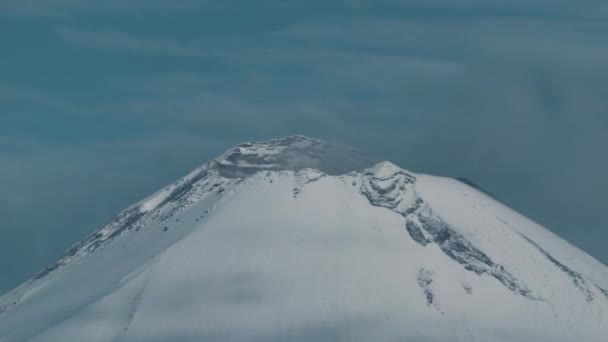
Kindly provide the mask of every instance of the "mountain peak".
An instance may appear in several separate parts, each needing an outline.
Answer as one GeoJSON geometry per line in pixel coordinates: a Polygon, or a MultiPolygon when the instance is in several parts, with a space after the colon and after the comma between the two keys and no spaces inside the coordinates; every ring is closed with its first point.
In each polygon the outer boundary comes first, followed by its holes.
{"type": "Polygon", "coordinates": [[[186,342],[206,340],[254,341],[394,341],[398,340],[451,341],[604,341],[608,324],[608,268],[531,221],[462,182],[449,178],[411,173],[390,162],[373,163],[353,148],[302,136],[292,136],[266,141],[240,144],[149,197],[126,209],[28,282],[0,298],[0,342],[37,341],[154,341],[177,340],[186,342]]]}
{"type": "Polygon", "coordinates": [[[375,178],[382,179],[387,179],[392,177],[397,174],[406,174],[414,178],[415,178],[410,172],[403,169],[389,161],[382,161],[367,169],[366,173],[374,175],[375,178]]]}
{"type": "Polygon", "coordinates": [[[243,143],[230,149],[215,160],[222,173],[229,176],[230,178],[249,175],[257,172],[261,170],[288,170],[305,168],[309,167],[313,168],[317,168],[321,157],[322,147],[324,143],[319,140],[297,135],[280,138],[267,141],[243,143]]]}
{"type": "Polygon", "coordinates": [[[263,170],[271,171],[290,170],[298,170],[308,168],[317,169],[328,174],[341,174],[371,166],[372,162],[360,151],[349,146],[319,140],[301,135],[294,135],[265,141],[243,143],[232,148],[214,160],[222,175],[228,178],[244,177],[263,170]]]}

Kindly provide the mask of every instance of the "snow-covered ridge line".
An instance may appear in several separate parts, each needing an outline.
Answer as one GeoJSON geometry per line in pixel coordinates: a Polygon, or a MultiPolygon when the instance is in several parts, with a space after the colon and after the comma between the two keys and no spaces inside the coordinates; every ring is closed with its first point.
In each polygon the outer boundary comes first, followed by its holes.
{"type": "MultiPolygon", "coordinates": [[[[128,232],[137,231],[151,221],[163,222],[191,206],[207,194],[211,193],[218,194],[256,173],[289,170],[309,170],[304,172],[296,172],[299,185],[292,190],[295,199],[305,185],[317,181],[327,174],[307,166],[319,164],[320,154],[324,145],[321,141],[301,136],[294,136],[258,143],[247,143],[236,146],[212,161],[200,167],[162,190],[120,213],[108,224],[71,248],[57,261],[33,277],[32,281],[37,281],[58,270],[96,251],[128,232]]],[[[416,175],[389,162],[381,162],[371,167],[352,173],[360,178],[360,192],[372,205],[386,208],[403,216],[405,229],[413,240],[422,246],[434,243],[448,256],[466,269],[479,275],[487,274],[495,278],[510,290],[530,299],[538,300],[542,297],[532,292],[525,282],[511,274],[504,266],[495,262],[481,250],[442,220],[416,192],[416,175]]],[[[525,237],[555,265],[571,276],[575,285],[583,291],[588,300],[593,300],[595,296],[581,275],[560,263],[533,241],[525,237]]],[[[599,291],[606,295],[607,290],[596,284],[599,291]]]]}
{"type": "Polygon", "coordinates": [[[206,195],[212,193],[219,194],[239,181],[224,178],[214,169],[207,164],[146,199],[128,208],[116,216],[107,224],[67,250],[57,261],[35,275],[31,280],[33,283],[66,266],[95,252],[129,232],[137,231],[152,221],[164,222],[174,216],[180,211],[184,210],[191,206],[206,195]]]}
{"type": "Polygon", "coordinates": [[[328,172],[326,166],[335,166],[325,143],[299,136],[239,145],[121,213],[111,223],[90,236],[45,275],[0,297],[0,341],[7,342],[88,341],[92,342],[177,340],[188,342],[205,340],[258,341],[371,341],[422,340],[434,342],[515,341],[604,342],[608,322],[608,269],[596,265],[591,258],[489,197],[455,180],[412,173],[386,161],[361,168],[359,163],[348,164],[349,172],[328,172]]]}
{"type": "Polygon", "coordinates": [[[297,135],[260,142],[250,142],[241,144],[230,149],[218,157],[192,171],[185,176],[138,203],[129,207],[111,219],[109,223],[68,249],[58,260],[35,275],[30,281],[37,281],[62,268],[92,253],[115,240],[125,233],[138,230],[152,220],[164,221],[172,217],[178,212],[186,209],[194,204],[207,193],[220,194],[233,185],[258,172],[264,171],[296,170],[321,166],[321,156],[326,144],[320,140],[297,135]]]}

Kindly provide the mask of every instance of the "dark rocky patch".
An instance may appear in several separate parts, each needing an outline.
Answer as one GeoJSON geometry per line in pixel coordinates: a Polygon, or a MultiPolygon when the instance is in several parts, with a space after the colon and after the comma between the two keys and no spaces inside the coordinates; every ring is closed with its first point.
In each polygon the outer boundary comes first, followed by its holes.
{"type": "Polygon", "coordinates": [[[608,290],[605,289],[597,285],[596,286],[600,291],[601,292],[607,297],[608,297],[608,290]]]}
{"type": "Polygon", "coordinates": [[[422,199],[418,198],[411,207],[406,209],[402,214],[404,217],[409,215],[412,214],[420,209],[423,203],[422,199]]]}
{"type": "Polygon", "coordinates": [[[472,244],[463,236],[448,225],[439,218],[423,215],[419,215],[418,218],[421,223],[423,229],[427,231],[433,238],[433,242],[437,243],[443,252],[451,258],[464,266],[466,270],[473,272],[479,275],[486,274],[490,275],[496,279],[504,285],[510,290],[530,299],[540,299],[533,295],[531,290],[521,281],[516,278],[511,274],[501,265],[494,262],[484,253],[472,244]]]}
{"type": "MultiPolygon", "coordinates": [[[[207,167],[206,167],[190,179],[177,186],[157,207],[158,208],[164,207],[170,204],[172,206],[170,210],[164,213],[159,217],[162,222],[170,218],[178,211],[186,206],[186,201],[194,189],[197,183],[215,174],[207,167]]],[[[217,183],[213,187],[220,187],[221,184],[217,183]]]]}
{"type": "Polygon", "coordinates": [[[87,251],[91,252],[104,242],[113,239],[121,234],[125,231],[130,229],[134,227],[137,222],[146,214],[141,211],[139,207],[135,207],[125,213],[127,214],[115,221],[116,225],[111,234],[103,241],[96,240],[93,248],[87,251]]]}
{"type": "Polygon", "coordinates": [[[479,275],[486,274],[495,278],[510,290],[527,298],[536,300],[541,299],[534,296],[532,292],[524,283],[513,276],[501,265],[494,262],[483,252],[477,248],[463,236],[438,217],[429,212],[424,213],[424,201],[418,197],[413,204],[406,209],[401,208],[397,209],[399,205],[407,184],[412,184],[416,181],[415,177],[404,172],[398,172],[385,179],[378,178],[372,173],[365,173],[366,181],[362,187],[361,192],[372,205],[387,208],[401,214],[406,220],[406,229],[414,241],[425,247],[432,242],[436,243],[445,254],[460,264],[467,270],[479,275]],[[407,218],[411,215],[415,215],[418,219],[420,226],[407,218]],[[380,186],[376,182],[385,182],[392,179],[392,183],[387,186],[380,186]],[[431,237],[430,241],[422,232],[426,231],[431,237]]]}
{"type": "Polygon", "coordinates": [[[417,178],[403,171],[399,171],[386,178],[381,178],[377,177],[372,173],[366,173],[361,189],[361,193],[365,196],[372,205],[390,209],[404,216],[416,210],[422,205],[422,200],[418,199],[404,212],[399,212],[397,209],[402,200],[402,196],[407,190],[407,186],[411,186],[417,178]],[[389,185],[385,186],[386,181],[390,181],[389,185]]]}
{"type": "Polygon", "coordinates": [[[427,306],[432,306],[435,302],[435,296],[430,287],[433,281],[434,272],[422,268],[419,272],[417,280],[419,286],[423,289],[427,302],[427,306]]]}
{"type": "Polygon", "coordinates": [[[418,243],[423,246],[425,246],[430,243],[431,243],[431,241],[425,237],[420,227],[414,222],[410,220],[406,221],[406,229],[412,238],[412,239],[418,243]]]}
{"type": "Polygon", "coordinates": [[[190,179],[184,182],[178,186],[172,191],[170,195],[161,202],[158,207],[162,207],[168,203],[174,203],[187,196],[191,191],[196,183],[205,178],[209,176],[209,173],[207,169],[205,169],[194,176],[190,179]]]}
{"type": "Polygon", "coordinates": [[[297,196],[302,192],[302,189],[298,187],[294,187],[293,190],[293,197],[294,199],[298,197],[297,196]]]}

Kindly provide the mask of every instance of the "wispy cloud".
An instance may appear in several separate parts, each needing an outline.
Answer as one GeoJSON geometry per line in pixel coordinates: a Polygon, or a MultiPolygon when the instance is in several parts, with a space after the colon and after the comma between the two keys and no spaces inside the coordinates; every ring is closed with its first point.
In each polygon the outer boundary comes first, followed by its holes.
{"type": "Polygon", "coordinates": [[[4,115],[11,115],[9,108],[12,104],[26,105],[41,108],[69,111],[75,111],[79,109],[78,106],[56,96],[51,95],[47,92],[29,87],[4,82],[0,82],[0,103],[4,108],[4,115]]]}
{"type": "Polygon", "coordinates": [[[171,11],[179,11],[188,10],[206,5],[207,0],[181,0],[173,1],[151,0],[134,0],[130,1],[112,0],[99,1],[95,0],[0,0],[0,12],[22,15],[49,16],[54,17],[63,17],[83,13],[131,13],[171,11]]]}
{"type": "Polygon", "coordinates": [[[202,57],[207,56],[205,49],[200,43],[181,43],[165,40],[151,39],[133,36],[121,31],[116,30],[104,29],[92,31],[82,30],[69,27],[60,27],[56,30],[62,37],[71,42],[93,48],[102,49],[119,50],[138,53],[190,57],[202,57]]]}

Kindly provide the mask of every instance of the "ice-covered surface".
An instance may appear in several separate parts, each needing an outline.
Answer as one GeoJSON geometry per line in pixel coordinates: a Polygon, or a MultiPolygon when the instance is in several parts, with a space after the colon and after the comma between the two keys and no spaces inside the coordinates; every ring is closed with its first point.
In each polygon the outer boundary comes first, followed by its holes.
{"type": "Polygon", "coordinates": [[[605,341],[608,334],[608,268],[540,226],[479,191],[456,180],[412,173],[387,162],[371,165],[351,149],[339,162],[328,161],[335,150],[316,140],[298,136],[240,145],[116,216],[112,222],[69,250],[65,256],[28,282],[0,298],[0,342],[31,341],[371,341],[605,341]],[[342,175],[332,173],[340,168],[342,175]]]}

